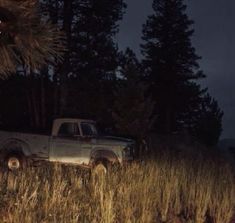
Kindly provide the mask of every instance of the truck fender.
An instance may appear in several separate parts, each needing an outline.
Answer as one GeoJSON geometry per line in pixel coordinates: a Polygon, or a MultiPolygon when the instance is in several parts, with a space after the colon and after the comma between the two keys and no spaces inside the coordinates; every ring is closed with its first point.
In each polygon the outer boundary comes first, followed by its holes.
{"type": "Polygon", "coordinates": [[[10,153],[11,152],[19,152],[23,154],[25,156],[29,156],[31,155],[31,151],[29,145],[23,141],[16,138],[12,138],[7,140],[3,143],[3,145],[0,149],[0,153],[6,155],[10,153]]]}
{"type": "Polygon", "coordinates": [[[97,161],[98,160],[106,160],[112,163],[120,162],[119,161],[117,155],[112,151],[105,149],[97,149],[93,151],[92,152],[91,154],[91,158],[90,162],[92,163],[97,161]]]}

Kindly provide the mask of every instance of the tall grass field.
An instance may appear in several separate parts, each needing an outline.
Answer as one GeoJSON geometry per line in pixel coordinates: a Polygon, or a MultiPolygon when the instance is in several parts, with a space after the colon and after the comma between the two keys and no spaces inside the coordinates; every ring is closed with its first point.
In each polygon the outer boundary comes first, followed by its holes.
{"type": "Polygon", "coordinates": [[[15,223],[136,223],[230,223],[234,214],[235,200],[235,184],[233,171],[229,164],[222,159],[198,154],[175,152],[160,152],[156,157],[140,162],[120,167],[111,167],[106,175],[102,174],[98,175],[91,174],[89,170],[82,170],[76,167],[53,165],[47,165],[35,168],[28,168],[23,171],[15,173],[2,171],[0,177],[0,222],[15,223]]]}

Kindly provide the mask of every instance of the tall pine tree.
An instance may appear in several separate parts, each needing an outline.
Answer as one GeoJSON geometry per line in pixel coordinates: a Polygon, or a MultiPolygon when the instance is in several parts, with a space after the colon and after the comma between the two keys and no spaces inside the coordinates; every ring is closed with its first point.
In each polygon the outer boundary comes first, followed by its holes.
{"type": "Polygon", "coordinates": [[[72,60],[73,74],[71,78],[73,86],[76,85],[75,91],[70,93],[74,94],[78,102],[76,106],[73,105],[73,101],[70,102],[70,107],[74,107],[75,113],[79,113],[79,115],[91,117],[104,121],[108,121],[109,116],[111,119],[110,107],[112,107],[113,99],[113,85],[115,84],[116,76],[116,72],[118,65],[118,49],[114,39],[115,34],[118,32],[118,22],[122,17],[125,5],[123,0],[84,0],[80,2],[79,6],[76,10],[76,20],[73,29],[73,48],[74,52],[72,60]]]}
{"type": "Polygon", "coordinates": [[[154,14],[148,17],[147,23],[143,26],[143,37],[144,43],[142,46],[142,50],[144,57],[143,63],[146,70],[146,79],[150,84],[150,92],[157,105],[156,107],[156,111],[158,115],[158,120],[155,128],[161,132],[168,133],[179,130],[190,125],[192,120],[188,120],[185,116],[193,118],[194,114],[199,108],[203,91],[200,90],[200,86],[195,83],[194,81],[204,77],[203,73],[199,69],[198,61],[200,58],[195,52],[195,50],[191,43],[191,38],[194,32],[192,28],[193,21],[189,19],[186,13],[186,6],[183,2],[183,0],[153,0],[153,6],[154,14]]]}

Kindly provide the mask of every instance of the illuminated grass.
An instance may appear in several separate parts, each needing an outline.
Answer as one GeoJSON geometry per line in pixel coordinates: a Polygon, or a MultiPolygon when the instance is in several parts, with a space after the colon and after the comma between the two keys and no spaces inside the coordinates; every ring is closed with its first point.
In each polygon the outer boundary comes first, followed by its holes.
{"type": "Polygon", "coordinates": [[[0,194],[0,222],[14,223],[29,222],[60,222],[71,223],[75,222],[90,223],[133,223],[137,222],[146,223],[160,222],[185,223],[229,223],[233,214],[235,201],[234,177],[230,166],[222,161],[211,159],[204,159],[199,156],[190,158],[190,154],[185,156],[163,153],[154,161],[149,161],[144,164],[133,164],[127,167],[118,168],[116,167],[104,177],[95,182],[90,177],[89,171],[82,171],[73,167],[50,166],[25,170],[26,171],[17,174],[9,173],[5,173],[0,176],[1,181],[0,194]]]}

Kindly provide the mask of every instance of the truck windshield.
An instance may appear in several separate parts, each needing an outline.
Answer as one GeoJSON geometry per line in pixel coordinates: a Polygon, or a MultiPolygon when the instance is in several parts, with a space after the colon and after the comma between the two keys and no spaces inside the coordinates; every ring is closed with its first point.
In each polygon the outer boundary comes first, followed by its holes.
{"type": "Polygon", "coordinates": [[[98,134],[97,129],[94,123],[83,122],[81,123],[81,127],[83,135],[84,136],[97,136],[98,134]]]}

